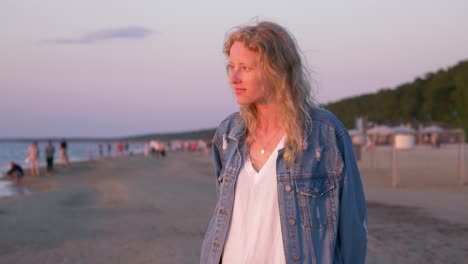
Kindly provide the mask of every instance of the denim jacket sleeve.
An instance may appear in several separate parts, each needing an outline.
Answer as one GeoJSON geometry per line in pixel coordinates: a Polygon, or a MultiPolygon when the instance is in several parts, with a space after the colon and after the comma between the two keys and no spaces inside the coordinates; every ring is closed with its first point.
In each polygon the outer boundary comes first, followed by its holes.
{"type": "Polygon", "coordinates": [[[221,145],[221,141],[219,137],[219,131],[216,131],[215,135],[213,139],[212,149],[214,162],[214,166],[216,177],[216,192],[219,199],[219,196],[220,186],[222,179],[219,177],[221,177],[222,165],[224,163],[224,159],[223,150],[221,145]]]}
{"type": "Polygon", "coordinates": [[[355,158],[349,133],[345,132],[338,136],[337,143],[341,153],[344,164],[341,180],[340,200],[340,211],[338,223],[338,228],[337,247],[343,263],[365,263],[366,250],[367,244],[367,216],[364,193],[360,175],[355,158]]]}

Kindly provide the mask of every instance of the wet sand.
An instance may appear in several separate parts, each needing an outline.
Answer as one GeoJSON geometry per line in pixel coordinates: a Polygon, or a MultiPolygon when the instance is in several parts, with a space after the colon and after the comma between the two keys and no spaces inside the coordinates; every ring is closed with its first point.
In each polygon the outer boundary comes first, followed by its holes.
{"type": "MultiPolygon", "coordinates": [[[[35,190],[31,195],[0,201],[0,263],[198,263],[199,253],[204,231],[213,212],[216,198],[211,157],[197,154],[170,153],[166,159],[160,159],[136,156],[81,163],[58,169],[55,175],[36,178],[27,177],[26,185],[35,190]]],[[[369,239],[367,263],[463,263],[468,257],[468,217],[468,189],[440,179],[437,170],[429,170],[422,168],[421,173],[414,173],[418,168],[402,170],[402,186],[397,189],[390,188],[391,169],[384,166],[387,149],[378,149],[381,165],[374,168],[364,158],[360,164],[367,199],[369,239]],[[413,177],[423,177],[425,184],[413,177]]],[[[401,163],[403,167],[411,158],[403,157],[401,163]]],[[[427,149],[417,150],[427,155],[427,149]]],[[[450,150],[446,149],[445,156],[450,155],[450,150]]],[[[447,181],[453,176],[445,175],[447,181]]],[[[404,155],[415,154],[408,152],[404,155]]]]}

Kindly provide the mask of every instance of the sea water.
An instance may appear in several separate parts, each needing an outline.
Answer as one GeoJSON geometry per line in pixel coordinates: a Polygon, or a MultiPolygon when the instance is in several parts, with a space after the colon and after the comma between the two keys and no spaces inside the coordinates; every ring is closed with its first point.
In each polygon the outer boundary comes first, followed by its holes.
{"type": "MultiPolygon", "coordinates": [[[[0,199],[11,196],[18,195],[20,193],[28,192],[22,187],[14,186],[10,180],[1,176],[8,171],[10,161],[17,163],[25,169],[31,167],[26,158],[27,154],[27,150],[31,143],[29,142],[3,141],[5,142],[0,142],[0,199]]],[[[70,162],[88,160],[91,158],[95,159],[100,157],[99,148],[99,144],[102,144],[103,156],[115,155],[115,148],[114,143],[111,143],[111,153],[108,152],[108,142],[81,142],[67,141],[67,151],[70,162]]],[[[39,142],[38,144],[40,156],[39,157],[39,162],[40,166],[45,166],[46,162],[45,157],[45,148],[47,144],[46,142],[39,142]]],[[[143,153],[143,143],[130,143],[128,152],[133,153],[143,153]]],[[[57,165],[60,161],[60,154],[58,141],[53,143],[55,150],[54,160],[57,165]]]]}

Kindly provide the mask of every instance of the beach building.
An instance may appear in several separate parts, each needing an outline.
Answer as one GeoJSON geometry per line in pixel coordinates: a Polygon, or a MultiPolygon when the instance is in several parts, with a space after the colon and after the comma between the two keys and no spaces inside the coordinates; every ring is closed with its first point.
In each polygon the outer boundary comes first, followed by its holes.
{"type": "Polygon", "coordinates": [[[408,149],[414,147],[415,143],[415,139],[416,131],[413,129],[409,127],[403,126],[398,126],[400,127],[396,127],[392,128],[393,132],[392,134],[393,138],[393,146],[397,149],[408,149]]]}
{"type": "Polygon", "coordinates": [[[367,130],[366,133],[367,139],[371,145],[387,145],[391,144],[392,136],[394,132],[392,128],[388,126],[382,125],[378,126],[375,126],[367,130]]]}

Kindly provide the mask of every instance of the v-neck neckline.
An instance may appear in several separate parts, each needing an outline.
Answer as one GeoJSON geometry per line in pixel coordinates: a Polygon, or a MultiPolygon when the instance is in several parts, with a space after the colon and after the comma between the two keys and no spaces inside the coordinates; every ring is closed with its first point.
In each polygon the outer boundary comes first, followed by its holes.
{"type": "Polygon", "coordinates": [[[254,168],[251,160],[249,155],[248,162],[248,167],[251,172],[255,175],[260,174],[263,172],[265,167],[267,167],[273,158],[273,156],[276,156],[277,158],[277,153],[280,148],[280,147],[284,145],[284,134],[281,139],[277,144],[275,148],[271,153],[266,161],[263,165],[258,171],[254,168]]]}

